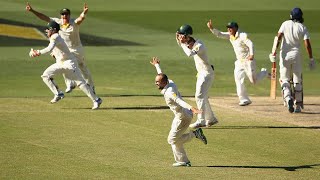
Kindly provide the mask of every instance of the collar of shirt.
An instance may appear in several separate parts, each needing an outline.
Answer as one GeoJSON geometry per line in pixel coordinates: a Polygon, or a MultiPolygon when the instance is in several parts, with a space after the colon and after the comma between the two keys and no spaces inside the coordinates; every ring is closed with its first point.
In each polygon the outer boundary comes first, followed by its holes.
{"type": "Polygon", "coordinates": [[[63,29],[67,29],[70,25],[69,23],[67,24],[65,24],[61,25],[62,30],[63,29]]]}
{"type": "Polygon", "coordinates": [[[168,84],[161,90],[161,94],[163,94],[164,95],[168,88],[171,83],[173,83],[173,81],[169,79],[168,80],[168,84]]]}
{"type": "Polygon", "coordinates": [[[238,38],[240,33],[240,29],[238,29],[235,35],[236,36],[230,35],[230,39],[233,41],[237,39],[238,38]]]}
{"type": "Polygon", "coordinates": [[[169,83],[161,90],[161,94],[163,94],[164,95],[167,90],[167,89],[169,85],[169,83]]]}

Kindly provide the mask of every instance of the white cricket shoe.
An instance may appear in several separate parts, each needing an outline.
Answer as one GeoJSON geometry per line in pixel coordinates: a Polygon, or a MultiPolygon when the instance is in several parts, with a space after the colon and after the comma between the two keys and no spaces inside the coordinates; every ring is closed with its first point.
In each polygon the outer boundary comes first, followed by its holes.
{"type": "Polygon", "coordinates": [[[200,123],[197,121],[189,125],[190,128],[196,129],[202,127],[206,127],[206,124],[204,123],[200,123]]]}
{"type": "Polygon", "coordinates": [[[176,162],[178,163],[173,163],[172,166],[175,167],[191,167],[191,163],[189,162],[176,162]]]}
{"type": "Polygon", "coordinates": [[[241,106],[246,106],[251,104],[252,102],[249,100],[241,102],[238,104],[241,106]]]}
{"type": "Polygon", "coordinates": [[[103,99],[99,98],[98,99],[94,101],[92,109],[94,110],[99,108],[102,103],[102,100],[103,99]]]}
{"type": "Polygon", "coordinates": [[[49,102],[54,103],[55,103],[59,101],[64,98],[64,95],[61,91],[59,94],[54,96],[54,98],[49,102]]]}
{"type": "Polygon", "coordinates": [[[75,89],[76,86],[74,85],[71,86],[66,88],[65,92],[67,93],[71,93],[73,89],[75,89]]]}
{"type": "Polygon", "coordinates": [[[206,121],[206,127],[210,127],[218,123],[217,117],[216,119],[215,116],[213,121],[206,121]]]}

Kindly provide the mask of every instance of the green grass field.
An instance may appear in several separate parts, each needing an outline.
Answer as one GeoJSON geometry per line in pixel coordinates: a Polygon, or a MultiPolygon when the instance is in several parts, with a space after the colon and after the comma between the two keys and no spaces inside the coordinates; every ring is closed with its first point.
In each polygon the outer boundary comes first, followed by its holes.
{"type": "MultiPolygon", "coordinates": [[[[260,99],[268,96],[270,87],[268,79],[256,86],[248,84],[247,88],[254,102],[251,106],[240,108],[236,106],[237,101],[233,73],[235,55],[229,42],[212,36],[206,26],[207,20],[211,18],[218,29],[224,30],[227,22],[233,20],[238,22],[242,30],[246,31],[254,42],[258,69],[271,67],[268,57],[274,36],[283,21],[288,19],[291,8],[298,6],[304,11],[305,23],[309,30],[315,59],[319,62],[320,36],[318,18],[320,7],[320,2],[313,0],[302,1],[298,0],[257,1],[249,0],[238,1],[234,0],[172,1],[166,0],[155,2],[145,0],[108,2],[96,0],[87,1],[89,7],[89,11],[86,21],[80,26],[86,52],[87,64],[93,75],[97,93],[104,101],[100,110],[94,111],[90,109],[92,103],[78,88],[57,104],[49,104],[52,95],[39,76],[54,61],[47,55],[34,59],[27,57],[31,47],[37,49],[47,46],[48,42],[8,37],[0,34],[0,179],[319,179],[320,175],[320,107],[319,100],[320,78],[319,67],[314,71],[309,70],[305,50],[303,50],[304,64],[303,69],[305,97],[313,96],[306,103],[305,113],[301,115],[290,114],[282,107],[279,87],[278,98],[272,105],[275,112],[264,110],[254,110],[265,105],[260,99]],[[195,90],[195,69],[193,59],[186,57],[175,41],[175,30],[184,23],[192,24],[194,31],[194,37],[201,39],[207,47],[210,60],[215,66],[215,82],[210,92],[214,110],[220,122],[217,126],[204,130],[209,142],[206,146],[196,139],[185,145],[193,167],[189,168],[172,168],[173,158],[170,145],[166,141],[173,115],[167,107],[161,95],[154,85],[155,70],[149,63],[152,56],[158,56],[161,60],[161,67],[178,86],[180,91],[190,104],[195,105],[192,97],[195,90]],[[226,105],[222,99],[228,98],[231,103],[226,105]]],[[[30,13],[25,12],[25,3],[17,0],[0,0],[1,5],[6,8],[0,11],[0,25],[8,23],[30,26],[42,26],[46,25],[30,13]]],[[[57,16],[60,8],[69,7],[74,17],[81,12],[83,3],[75,0],[66,1],[58,0],[53,2],[36,0],[29,1],[33,8],[51,16],[57,16]]],[[[62,78],[57,76],[57,81],[64,90],[65,87],[62,78]]]]}

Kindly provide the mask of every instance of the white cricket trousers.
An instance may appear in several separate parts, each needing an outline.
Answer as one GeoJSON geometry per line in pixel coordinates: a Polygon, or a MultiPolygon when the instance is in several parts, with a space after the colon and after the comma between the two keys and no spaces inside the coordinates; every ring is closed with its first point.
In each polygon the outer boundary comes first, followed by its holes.
{"type": "Polygon", "coordinates": [[[302,102],[302,77],[301,79],[302,74],[301,59],[301,55],[299,51],[290,51],[288,52],[280,51],[280,59],[279,63],[280,69],[280,82],[284,99],[287,101],[291,98],[292,98],[290,86],[290,82],[291,78],[292,78],[295,94],[295,99],[296,103],[302,102]]]}
{"type": "Polygon", "coordinates": [[[53,93],[54,95],[58,95],[59,91],[56,84],[54,83],[53,78],[56,75],[60,74],[64,74],[68,79],[73,80],[74,80],[77,85],[92,101],[95,101],[98,97],[93,93],[92,89],[88,86],[83,78],[79,69],[74,61],[70,60],[67,60],[62,63],[57,63],[53,64],[46,69],[41,76],[44,82],[49,88],[53,93]]]}
{"type": "MultiPolygon", "coordinates": [[[[71,53],[76,57],[78,64],[78,66],[86,83],[90,85],[91,88],[94,87],[94,83],[90,72],[85,62],[85,59],[83,47],[80,47],[76,49],[70,49],[71,53]]],[[[73,81],[64,75],[65,83],[67,87],[71,87],[74,84],[73,81]]]]}
{"type": "Polygon", "coordinates": [[[216,121],[215,118],[215,117],[210,105],[209,98],[209,91],[213,83],[214,77],[214,73],[209,74],[205,73],[198,73],[197,78],[196,87],[195,98],[197,106],[198,109],[202,110],[202,113],[199,113],[197,118],[197,122],[202,124],[206,121],[211,121],[209,122],[216,121]]]}
{"type": "Polygon", "coordinates": [[[189,162],[189,160],[185,151],[184,147],[184,143],[188,142],[189,141],[194,137],[196,136],[194,134],[191,130],[189,133],[185,133],[185,132],[188,128],[192,120],[193,115],[191,111],[186,109],[182,116],[179,117],[177,116],[174,117],[171,127],[171,129],[168,136],[168,143],[171,145],[175,161],[178,162],[189,162]]]}
{"type": "Polygon", "coordinates": [[[244,81],[246,76],[247,76],[249,80],[252,84],[256,84],[266,76],[266,73],[261,71],[261,72],[257,74],[256,71],[256,61],[254,60],[236,60],[235,63],[234,76],[236,87],[237,94],[239,98],[239,101],[242,102],[250,101],[249,96],[248,96],[244,81]]]}

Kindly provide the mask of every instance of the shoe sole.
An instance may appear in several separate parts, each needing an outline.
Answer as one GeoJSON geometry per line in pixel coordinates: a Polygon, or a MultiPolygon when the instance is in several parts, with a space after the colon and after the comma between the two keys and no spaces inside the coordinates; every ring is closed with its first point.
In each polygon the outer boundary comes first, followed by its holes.
{"type": "Polygon", "coordinates": [[[205,127],[207,126],[203,124],[199,124],[196,126],[189,125],[189,127],[195,129],[205,127]]]}
{"type": "Polygon", "coordinates": [[[253,102],[247,102],[249,103],[239,104],[239,106],[246,106],[251,104],[253,102]]]}
{"type": "Polygon", "coordinates": [[[65,97],[60,97],[58,100],[54,101],[50,101],[51,105],[52,104],[56,103],[65,97]]]}
{"type": "Polygon", "coordinates": [[[185,164],[183,164],[177,165],[174,164],[171,166],[176,167],[191,167],[191,164],[189,163],[185,164]]]}
{"type": "Polygon", "coordinates": [[[206,125],[205,127],[207,127],[207,128],[212,126],[219,123],[217,122],[219,121],[214,121],[216,122],[211,122],[206,125]]]}
{"type": "Polygon", "coordinates": [[[197,138],[199,139],[206,145],[207,144],[207,140],[205,134],[204,136],[203,132],[201,128],[199,130],[202,138],[197,138]]]}

